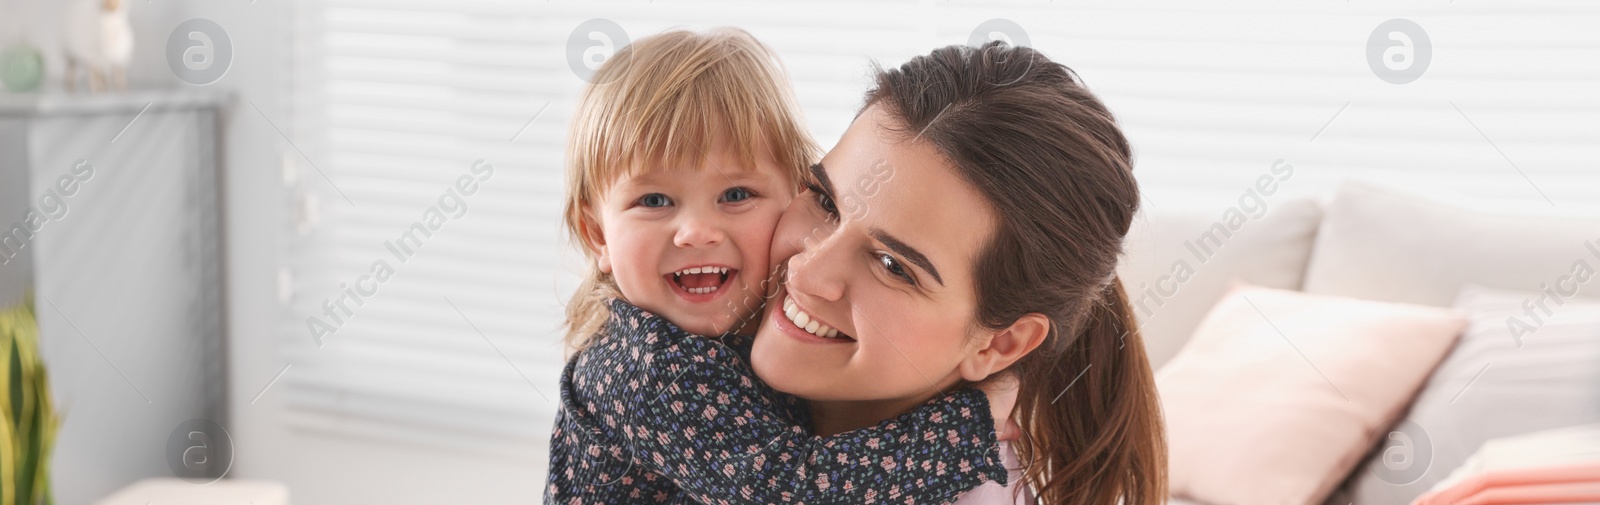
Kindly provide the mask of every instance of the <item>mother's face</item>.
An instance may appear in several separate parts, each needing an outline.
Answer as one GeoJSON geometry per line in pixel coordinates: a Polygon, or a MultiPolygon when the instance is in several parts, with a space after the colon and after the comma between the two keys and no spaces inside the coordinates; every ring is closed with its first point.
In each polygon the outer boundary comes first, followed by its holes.
{"type": "Polygon", "coordinates": [[[753,348],[752,363],[760,378],[777,389],[813,401],[920,400],[962,379],[980,380],[990,372],[979,360],[991,334],[974,323],[976,297],[973,265],[994,230],[993,217],[985,201],[932,146],[891,130],[894,121],[876,106],[862,113],[814,171],[819,185],[795,200],[776,230],[772,254],[775,262],[787,262],[787,276],[769,303],[753,348]]]}

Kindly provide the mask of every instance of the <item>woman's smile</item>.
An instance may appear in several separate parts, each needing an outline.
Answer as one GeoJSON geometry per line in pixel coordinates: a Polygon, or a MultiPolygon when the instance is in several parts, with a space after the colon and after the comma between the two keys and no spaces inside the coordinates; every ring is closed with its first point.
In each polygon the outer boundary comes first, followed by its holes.
{"type": "Polygon", "coordinates": [[[790,296],[784,295],[781,304],[772,305],[768,320],[773,321],[779,331],[803,342],[829,344],[854,343],[855,339],[821,320],[802,308],[790,296]]]}

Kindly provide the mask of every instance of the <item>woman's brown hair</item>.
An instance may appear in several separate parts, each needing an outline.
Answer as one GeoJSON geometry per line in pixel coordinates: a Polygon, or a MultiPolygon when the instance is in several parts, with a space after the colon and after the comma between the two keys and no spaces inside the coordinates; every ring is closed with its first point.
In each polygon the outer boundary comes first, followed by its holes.
{"type": "Polygon", "coordinates": [[[1140,198],[1132,170],[1130,147],[1107,108],[1084,86],[1073,71],[1030,48],[993,42],[981,47],[948,46],[877,74],[875,87],[867,93],[866,107],[879,106],[894,117],[906,138],[933,146],[986,198],[997,218],[997,230],[976,262],[977,323],[992,330],[1002,330],[1030,312],[1048,316],[1052,327],[1041,346],[1006,370],[1021,380],[1015,418],[1023,432],[1015,447],[1024,465],[1024,483],[1046,504],[1155,505],[1166,500],[1166,444],[1153,376],[1128,299],[1114,271],[1140,198]]]}

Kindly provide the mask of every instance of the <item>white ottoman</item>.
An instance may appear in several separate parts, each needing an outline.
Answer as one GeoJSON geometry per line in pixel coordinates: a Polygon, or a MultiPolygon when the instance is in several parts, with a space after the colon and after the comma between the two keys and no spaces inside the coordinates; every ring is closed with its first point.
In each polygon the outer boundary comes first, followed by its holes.
{"type": "Polygon", "coordinates": [[[284,484],[272,481],[224,479],[200,486],[177,478],[153,478],[139,481],[95,503],[95,505],[145,505],[149,504],[178,505],[288,505],[288,489],[284,484]]]}

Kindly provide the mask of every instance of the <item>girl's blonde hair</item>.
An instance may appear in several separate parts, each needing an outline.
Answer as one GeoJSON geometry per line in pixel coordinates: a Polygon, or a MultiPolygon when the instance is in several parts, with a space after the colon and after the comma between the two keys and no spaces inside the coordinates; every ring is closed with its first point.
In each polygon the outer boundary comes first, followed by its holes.
{"type": "Polygon", "coordinates": [[[794,192],[819,151],[806,130],[783,68],[771,51],[744,30],[721,27],[703,32],[671,30],[630,43],[600,66],[579,99],[566,151],[567,191],[565,222],[569,235],[584,251],[588,272],[567,306],[565,343],[570,351],[581,349],[610,316],[607,299],[621,296],[612,276],[598,270],[597,249],[590,236],[600,234],[594,208],[608,188],[624,175],[702,166],[712,141],[720,136],[736,149],[744,166],[753,166],[758,155],[771,156],[786,172],[794,192]]]}

